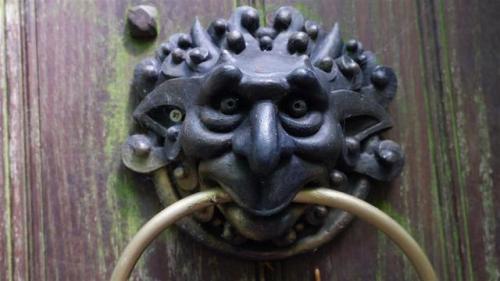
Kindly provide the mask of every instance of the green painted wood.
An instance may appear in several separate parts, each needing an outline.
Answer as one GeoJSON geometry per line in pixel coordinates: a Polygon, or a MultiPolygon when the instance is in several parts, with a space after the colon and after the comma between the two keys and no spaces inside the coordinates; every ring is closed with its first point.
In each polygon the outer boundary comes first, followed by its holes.
{"type": "MultiPolygon", "coordinates": [[[[398,220],[424,247],[442,280],[500,280],[500,216],[499,212],[500,154],[500,96],[497,92],[500,58],[497,51],[500,47],[499,2],[487,0],[472,4],[465,0],[375,0],[189,0],[147,1],[159,7],[161,27],[157,41],[148,43],[134,41],[127,34],[125,19],[127,7],[143,1],[99,0],[58,0],[42,1],[0,0],[0,166],[0,280],[107,280],[119,254],[131,237],[145,221],[161,209],[150,180],[127,171],[120,163],[119,146],[131,129],[129,87],[134,65],[143,58],[151,55],[156,45],[173,33],[186,30],[197,14],[205,25],[218,16],[227,17],[235,5],[253,5],[263,13],[270,12],[280,5],[293,5],[310,18],[323,22],[326,27],[339,22],[345,39],[358,37],[368,49],[375,51],[381,63],[394,67],[400,79],[400,91],[391,109],[396,125],[386,136],[402,143],[407,155],[407,164],[401,178],[389,186],[378,186],[368,199],[398,220]]],[[[363,222],[355,221],[347,230],[331,243],[313,253],[278,262],[256,263],[219,255],[194,242],[174,229],[168,230],[149,247],[133,274],[133,280],[312,280],[316,269],[321,273],[321,280],[417,280],[412,267],[388,239],[363,222]]]]}

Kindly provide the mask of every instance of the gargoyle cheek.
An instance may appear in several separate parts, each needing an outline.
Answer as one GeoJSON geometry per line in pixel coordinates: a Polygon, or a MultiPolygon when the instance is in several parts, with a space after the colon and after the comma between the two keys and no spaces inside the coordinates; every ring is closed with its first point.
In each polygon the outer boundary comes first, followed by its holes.
{"type": "Polygon", "coordinates": [[[321,162],[335,165],[342,150],[343,140],[343,135],[341,127],[335,119],[330,114],[326,114],[325,116],[323,125],[317,133],[307,138],[294,138],[295,146],[295,150],[297,155],[304,159],[315,162],[321,162]]]}
{"type": "Polygon", "coordinates": [[[232,133],[215,133],[208,130],[201,122],[195,109],[188,112],[181,131],[180,140],[183,150],[186,156],[201,159],[207,159],[215,157],[224,153],[231,149],[231,141],[232,133]]]}

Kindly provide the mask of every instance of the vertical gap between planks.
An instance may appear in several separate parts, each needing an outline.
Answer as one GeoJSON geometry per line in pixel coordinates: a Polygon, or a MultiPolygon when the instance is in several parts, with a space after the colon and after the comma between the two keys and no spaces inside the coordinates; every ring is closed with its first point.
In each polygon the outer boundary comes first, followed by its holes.
{"type": "Polygon", "coordinates": [[[2,73],[0,89],[2,91],[0,96],[2,111],[2,124],[0,125],[2,129],[2,178],[3,182],[2,189],[2,205],[0,205],[0,209],[2,210],[2,221],[4,227],[0,228],[2,232],[1,236],[3,240],[1,247],[2,254],[1,258],[4,278],[9,281],[13,280],[12,272],[13,270],[12,259],[11,226],[12,228],[11,217],[10,188],[9,167],[9,148],[8,121],[9,117],[8,108],[7,70],[6,63],[7,59],[6,48],[7,48],[6,39],[7,34],[6,29],[6,14],[5,12],[6,4],[4,0],[0,0],[0,32],[3,32],[0,36],[0,49],[1,53],[0,66],[2,73]]]}
{"type": "Polygon", "coordinates": [[[474,277],[469,255],[467,255],[470,251],[467,216],[465,202],[465,179],[464,170],[462,166],[463,160],[460,151],[462,148],[460,144],[460,130],[458,122],[457,99],[460,99],[455,90],[452,75],[449,38],[449,29],[447,19],[453,17],[445,11],[446,8],[444,2],[439,0],[434,14],[436,25],[436,42],[438,42],[437,55],[440,59],[438,60],[440,69],[440,80],[443,97],[445,112],[449,113],[449,122],[452,128],[448,128],[444,132],[451,143],[447,148],[451,162],[451,171],[452,177],[457,179],[452,182],[453,186],[453,196],[452,200],[453,208],[453,215],[456,227],[459,259],[462,265],[460,269],[460,279],[473,281],[474,277]]]}
{"type": "Polygon", "coordinates": [[[27,152],[27,174],[29,178],[28,185],[31,188],[27,191],[29,200],[28,203],[30,208],[28,215],[30,240],[29,251],[30,260],[29,273],[32,278],[36,277],[38,281],[46,280],[45,250],[44,225],[45,198],[43,190],[43,176],[41,170],[42,161],[41,140],[40,101],[39,76],[39,59],[37,18],[37,1],[24,0],[23,5],[27,11],[24,14],[24,24],[26,29],[25,36],[25,52],[27,72],[26,75],[27,79],[26,96],[28,101],[27,106],[27,122],[28,134],[26,142],[27,152]]]}
{"type": "MultiPolygon", "coordinates": [[[[448,280],[449,272],[448,267],[449,263],[448,261],[444,242],[445,232],[443,221],[443,214],[440,207],[443,206],[443,202],[441,194],[438,189],[438,171],[436,166],[437,158],[437,152],[435,146],[434,137],[432,126],[428,126],[427,135],[429,146],[431,161],[431,190],[433,201],[433,212],[437,212],[437,230],[439,234],[439,256],[445,260],[440,260],[441,269],[439,272],[444,275],[440,276],[445,280],[448,280]]],[[[422,76],[424,91],[425,91],[422,95],[424,99],[425,111],[427,114],[427,118],[432,125],[431,103],[428,96],[432,90],[428,87],[431,82],[428,76],[431,75],[427,70],[426,65],[430,65],[429,60],[425,52],[426,44],[424,25],[423,21],[424,17],[423,6],[424,5],[422,1],[417,1],[416,5],[416,16],[419,35],[420,47],[420,63],[423,67],[422,76]]]]}
{"type": "Polygon", "coordinates": [[[23,17],[24,12],[22,2],[18,0],[8,0],[4,2],[5,21],[4,31],[6,40],[5,47],[5,55],[7,104],[6,108],[7,124],[5,128],[7,136],[7,162],[8,170],[5,176],[8,180],[7,185],[8,211],[10,231],[8,235],[10,252],[9,260],[10,276],[13,280],[29,280],[29,238],[28,215],[29,211],[28,178],[26,164],[27,159],[26,143],[27,139],[26,128],[26,106],[27,102],[25,94],[26,88],[25,50],[26,44],[23,17]]]}

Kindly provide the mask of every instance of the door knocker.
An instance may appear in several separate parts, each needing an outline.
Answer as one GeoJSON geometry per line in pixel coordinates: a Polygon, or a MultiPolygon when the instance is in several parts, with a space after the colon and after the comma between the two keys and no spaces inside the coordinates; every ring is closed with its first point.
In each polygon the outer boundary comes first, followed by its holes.
{"type": "Polygon", "coordinates": [[[365,199],[373,182],[389,181],[399,175],[405,158],[400,147],[395,141],[381,139],[380,134],[391,127],[387,106],[396,94],[397,80],[392,69],[377,64],[373,53],[365,50],[360,42],[352,40],[343,43],[337,23],[331,30],[325,30],[317,23],[307,20],[293,7],[281,7],[273,14],[270,26],[261,26],[258,11],[250,7],[238,7],[228,20],[216,19],[206,30],[196,19],[189,33],[173,35],[157,49],[155,57],[144,60],[136,67],[132,89],[139,102],[132,115],[140,127],[137,133],[129,137],[122,148],[123,161],[128,168],[140,173],[150,173],[154,176],[157,193],[165,207],[191,195],[216,190],[226,204],[206,204],[191,217],[177,222],[178,227],[205,245],[222,252],[246,258],[264,260],[283,258],[315,249],[334,238],[354,217],[338,205],[325,206],[319,201],[301,200],[305,190],[320,187],[361,199],[365,199]]]}

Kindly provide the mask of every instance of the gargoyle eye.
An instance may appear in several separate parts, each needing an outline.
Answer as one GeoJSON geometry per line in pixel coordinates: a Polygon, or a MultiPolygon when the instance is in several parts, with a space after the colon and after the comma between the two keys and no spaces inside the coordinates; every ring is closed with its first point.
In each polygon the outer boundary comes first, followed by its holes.
{"type": "Polygon", "coordinates": [[[306,101],[302,99],[293,99],[287,103],[286,113],[292,117],[297,118],[304,117],[302,116],[306,115],[309,109],[306,101]]]}
{"type": "Polygon", "coordinates": [[[226,97],[221,100],[219,106],[219,110],[223,113],[227,115],[231,115],[236,114],[239,110],[240,106],[240,102],[238,98],[232,97],[226,97]]]}
{"type": "Polygon", "coordinates": [[[150,118],[160,125],[165,128],[169,128],[171,126],[182,122],[184,118],[184,114],[181,109],[174,106],[168,105],[164,105],[153,108],[146,113],[150,118]]]}

